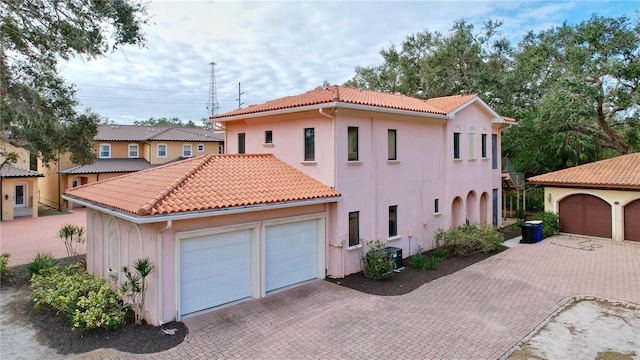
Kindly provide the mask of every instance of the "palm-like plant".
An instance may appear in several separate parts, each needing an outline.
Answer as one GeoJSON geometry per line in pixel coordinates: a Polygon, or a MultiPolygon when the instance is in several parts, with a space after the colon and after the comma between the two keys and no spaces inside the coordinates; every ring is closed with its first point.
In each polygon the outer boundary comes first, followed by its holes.
{"type": "Polygon", "coordinates": [[[127,266],[123,266],[122,270],[127,280],[121,285],[121,291],[131,304],[135,315],[135,325],[141,325],[144,317],[145,309],[145,297],[148,286],[146,282],[146,277],[152,273],[155,267],[148,257],[136,260],[133,265],[133,269],[131,269],[127,266]]]}

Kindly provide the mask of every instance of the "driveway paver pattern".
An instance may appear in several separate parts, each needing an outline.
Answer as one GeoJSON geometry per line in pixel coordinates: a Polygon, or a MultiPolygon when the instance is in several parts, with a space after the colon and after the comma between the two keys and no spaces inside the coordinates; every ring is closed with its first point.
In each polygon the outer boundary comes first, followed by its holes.
{"type": "Polygon", "coordinates": [[[640,243],[591,238],[593,242],[603,245],[594,251],[579,250],[579,242],[585,241],[584,237],[559,235],[535,244],[524,244],[508,250],[456,273],[424,285],[410,294],[393,297],[384,297],[368,295],[324,281],[316,281],[258,299],[245,302],[184,320],[191,331],[187,340],[177,347],[159,354],[135,355],[104,348],[75,358],[128,359],[134,357],[154,359],[242,359],[253,358],[276,359],[367,359],[407,358],[412,359],[498,359],[573,297],[588,296],[617,300],[640,305],[640,243]]]}

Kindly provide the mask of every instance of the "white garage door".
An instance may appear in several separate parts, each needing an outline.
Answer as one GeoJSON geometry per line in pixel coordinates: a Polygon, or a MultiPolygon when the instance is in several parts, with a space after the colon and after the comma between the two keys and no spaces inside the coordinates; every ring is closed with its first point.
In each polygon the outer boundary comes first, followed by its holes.
{"type": "Polygon", "coordinates": [[[266,227],[266,292],[318,277],[317,276],[317,251],[318,247],[317,238],[317,220],[299,222],[266,227]]]}
{"type": "Polygon", "coordinates": [[[251,276],[250,255],[250,230],[233,232],[185,239],[181,241],[180,250],[180,307],[182,315],[191,313],[210,308],[250,296],[250,280],[251,276]]]}

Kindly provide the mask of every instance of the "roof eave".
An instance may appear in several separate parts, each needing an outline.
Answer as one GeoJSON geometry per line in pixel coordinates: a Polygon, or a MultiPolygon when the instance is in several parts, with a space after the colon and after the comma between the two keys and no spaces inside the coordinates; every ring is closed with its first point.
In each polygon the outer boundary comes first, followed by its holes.
{"type": "Polygon", "coordinates": [[[172,221],[185,220],[216,216],[220,216],[258,211],[279,209],[286,208],[329,203],[341,200],[343,196],[337,196],[327,197],[305,200],[292,201],[269,204],[263,204],[237,207],[196,211],[192,211],[168,214],[140,216],[122,210],[107,206],[66,194],[63,194],[62,198],[87,207],[96,210],[104,212],[125,220],[138,224],[145,224],[163,222],[171,220],[172,221]]]}
{"type": "Polygon", "coordinates": [[[594,189],[611,190],[625,190],[638,191],[640,190],[640,186],[626,185],[604,184],[592,184],[570,183],[562,183],[543,181],[534,181],[526,180],[531,184],[546,186],[551,187],[574,188],[594,189]]]}

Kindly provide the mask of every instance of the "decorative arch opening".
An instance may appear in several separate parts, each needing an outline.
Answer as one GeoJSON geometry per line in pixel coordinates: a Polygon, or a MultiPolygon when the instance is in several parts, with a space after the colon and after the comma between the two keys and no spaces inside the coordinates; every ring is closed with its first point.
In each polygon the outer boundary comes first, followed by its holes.
{"type": "Polygon", "coordinates": [[[483,192],[480,198],[479,207],[479,222],[482,224],[487,224],[488,222],[488,205],[489,207],[488,198],[488,192],[483,192]]]}
{"type": "Polygon", "coordinates": [[[471,190],[467,195],[466,202],[466,215],[465,220],[470,223],[479,222],[478,209],[477,199],[475,191],[471,190]]]}
{"type": "Polygon", "coordinates": [[[451,228],[457,227],[463,224],[465,219],[465,214],[462,197],[458,197],[454,198],[452,203],[451,218],[451,228]]]}

